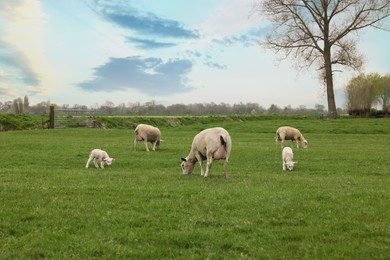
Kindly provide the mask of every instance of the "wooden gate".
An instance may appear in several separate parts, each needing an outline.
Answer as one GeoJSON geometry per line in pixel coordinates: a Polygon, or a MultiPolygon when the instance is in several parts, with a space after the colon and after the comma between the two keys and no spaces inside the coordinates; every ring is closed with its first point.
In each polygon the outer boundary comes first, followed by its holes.
{"type": "Polygon", "coordinates": [[[63,109],[54,109],[54,107],[50,107],[50,115],[49,122],[50,128],[55,128],[78,127],[84,127],[95,128],[96,126],[95,110],[73,109],[69,108],[63,109]]]}

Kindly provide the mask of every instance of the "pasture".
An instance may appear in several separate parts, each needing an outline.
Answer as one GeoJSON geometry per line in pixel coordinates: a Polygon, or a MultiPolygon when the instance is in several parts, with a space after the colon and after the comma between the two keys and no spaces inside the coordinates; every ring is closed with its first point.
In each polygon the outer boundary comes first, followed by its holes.
{"type": "Polygon", "coordinates": [[[137,151],[133,151],[133,129],[64,129],[0,132],[0,259],[28,258],[77,259],[90,258],[173,259],[229,259],[246,258],[297,259],[308,258],[376,259],[390,257],[390,121],[386,119],[342,119],[333,121],[277,119],[197,124],[175,127],[161,127],[163,142],[159,151],[146,153],[141,142],[137,151]],[[222,126],[230,132],[233,143],[228,179],[223,179],[223,161],[214,162],[209,179],[199,177],[198,164],[192,175],[182,176],[179,159],[188,155],[194,135],[206,127],[222,126]],[[300,129],[309,143],[309,149],[294,149],[294,159],[298,162],[292,172],[282,173],[281,148],[275,146],[275,129],[282,125],[290,125],[300,129]],[[112,166],[105,169],[85,168],[89,152],[94,148],[105,149],[115,160],[112,166]]]}

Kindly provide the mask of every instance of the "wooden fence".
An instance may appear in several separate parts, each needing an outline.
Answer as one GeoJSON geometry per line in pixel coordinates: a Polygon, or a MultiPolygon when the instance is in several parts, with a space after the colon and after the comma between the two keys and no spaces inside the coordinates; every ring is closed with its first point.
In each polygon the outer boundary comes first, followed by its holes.
{"type": "Polygon", "coordinates": [[[83,127],[96,128],[96,119],[94,110],[70,109],[54,109],[54,105],[50,107],[49,124],[49,128],[54,128],[77,127],[83,127]]]}

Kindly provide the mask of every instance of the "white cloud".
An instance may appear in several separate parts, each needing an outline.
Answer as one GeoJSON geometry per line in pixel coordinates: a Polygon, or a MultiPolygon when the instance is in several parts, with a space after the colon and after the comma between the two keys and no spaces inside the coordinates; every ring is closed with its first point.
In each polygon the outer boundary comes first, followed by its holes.
{"type": "Polygon", "coordinates": [[[236,34],[241,33],[251,27],[256,26],[260,24],[260,20],[257,16],[251,15],[252,5],[252,0],[231,0],[219,5],[210,16],[205,19],[202,23],[197,26],[200,30],[203,33],[219,39],[236,34]]]}

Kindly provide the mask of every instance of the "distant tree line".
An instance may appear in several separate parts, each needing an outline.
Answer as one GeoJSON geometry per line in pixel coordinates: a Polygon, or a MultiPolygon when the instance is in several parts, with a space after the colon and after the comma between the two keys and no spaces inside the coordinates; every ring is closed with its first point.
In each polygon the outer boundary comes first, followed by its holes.
{"type": "Polygon", "coordinates": [[[199,115],[208,114],[312,114],[316,113],[320,114],[325,113],[325,106],[317,103],[314,108],[307,108],[303,105],[293,108],[291,105],[282,107],[273,104],[267,109],[257,103],[242,103],[234,104],[220,103],[218,104],[213,102],[209,103],[179,104],[174,104],[166,106],[159,104],[153,101],[142,103],[139,102],[126,104],[124,103],[117,105],[110,101],[106,101],[103,105],[95,104],[92,108],[84,105],[75,105],[71,106],[67,105],[61,105],[51,104],[50,101],[45,102],[41,102],[35,105],[30,105],[27,96],[24,99],[20,98],[13,100],[15,101],[0,102],[0,113],[10,113],[21,114],[25,113],[42,114],[48,113],[50,105],[54,105],[56,109],[69,109],[94,110],[96,114],[136,114],[149,115],[162,114],[166,115],[189,114],[195,114],[199,115]]]}
{"type": "Polygon", "coordinates": [[[346,95],[345,93],[347,110],[350,115],[357,116],[362,116],[366,117],[373,116],[378,116],[382,115],[386,117],[389,116],[390,108],[390,74],[382,76],[377,73],[372,73],[370,74],[361,74],[358,76],[351,79],[346,87],[346,95]],[[382,109],[380,110],[376,110],[375,107],[378,106],[382,109]]]}

